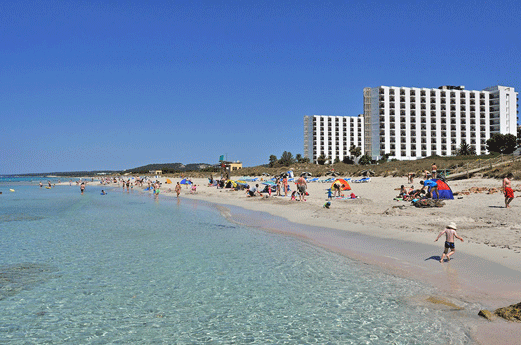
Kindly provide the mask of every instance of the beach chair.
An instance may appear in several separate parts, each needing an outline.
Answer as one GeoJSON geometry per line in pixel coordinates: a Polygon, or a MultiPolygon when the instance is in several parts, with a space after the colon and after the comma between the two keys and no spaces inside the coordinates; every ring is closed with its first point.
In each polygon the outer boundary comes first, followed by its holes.
{"type": "Polygon", "coordinates": [[[353,182],[358,183],[365,183],[370,182],[370,177],[366,177],[368,178],[364,178],[357,180],[353,180],[353,182]]]}

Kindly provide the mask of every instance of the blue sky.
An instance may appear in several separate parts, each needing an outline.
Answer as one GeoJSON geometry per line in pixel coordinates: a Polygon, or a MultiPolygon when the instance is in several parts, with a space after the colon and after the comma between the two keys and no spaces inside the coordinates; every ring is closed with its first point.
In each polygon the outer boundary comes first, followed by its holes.
{"type": "Polygon", "coordinates": [[[379,86],[437,87],[443,85],[462,85],[475,90],[499,84],[521,89],[521,8],[516,1],[154,1],[4,1],[0,5],[0,174],[113,169],[127,169],[151,163],[215,163],[222,153],[230,160],[241,160],[245,166],[265,164],[272,153],[279,158],[283,151],[303,154],[303,116],[316,114],[335,115],[356,115],[363,112],[363,88],[379,86]]]}

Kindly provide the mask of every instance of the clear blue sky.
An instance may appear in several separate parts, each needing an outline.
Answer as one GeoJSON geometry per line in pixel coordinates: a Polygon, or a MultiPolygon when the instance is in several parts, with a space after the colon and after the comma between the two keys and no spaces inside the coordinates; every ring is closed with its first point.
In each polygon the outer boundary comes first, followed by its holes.
{"type": "Polygon", "coordinates": [[[126,169],[151,163],[215,163],[222,153],[230,160],[240,160],[247,166],[266,164],[271,153],[279,157],[283,151],[303,154],[303,116],[316,114],[333,115],[356,115],[363,112],[363,88],[379,86],[437,87],[441,85],[461,85],[477,90],[499,84],[521,89],[521,8],[518,1],[307,1],[303,0],[285,1],[20,1],[2,0],[0,6],[0,174],[81,170],[126,169]]]}

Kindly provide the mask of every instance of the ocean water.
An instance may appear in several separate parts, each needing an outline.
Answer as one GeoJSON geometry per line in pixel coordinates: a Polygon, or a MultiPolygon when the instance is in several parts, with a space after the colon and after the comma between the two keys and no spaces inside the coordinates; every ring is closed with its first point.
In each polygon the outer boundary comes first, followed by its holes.
{"type": "Polygon", "coordinates": [[[431,309],[406,302],[416,296],[436,292],[417,282],[384,273],[375,268],[294,238],[230,222],[214,207],[205,203],[162,196],[157,201],[149,194],[137,191],[130,193],[108,187],[108,195],[100,196],[100,187],[89,185],[83,197],[76,186],[60,186],[50,189],[41,189],[33,182],[23,183],[2,181],[0,185],[0,312],[0,344],[466,344],[472,342],[465,327],[457,321],[453,311],[431,309]]]}

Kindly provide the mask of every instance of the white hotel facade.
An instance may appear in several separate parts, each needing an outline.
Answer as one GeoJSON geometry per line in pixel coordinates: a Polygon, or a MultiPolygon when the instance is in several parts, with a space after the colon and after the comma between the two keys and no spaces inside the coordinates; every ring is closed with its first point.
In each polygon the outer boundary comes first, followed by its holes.
{"type": "Polygon", "coordinates": [[[353,143],[375,159],[379,159],[387,153],[391,159],[407,160],[421,158],[433,155],[446,156],[455,155],[463,141],[472,146],[478,155],[487,153],[486,142],[494,133],[517,135],[517,94],[513,87],[495,86],[480,91],[472,90],[465,90],[463,86],[443,86],[436,89],[380,86],[373,88],[364,88],[364,114],[357,117],[304,116],[304,155],[314,162],[322,152],[333,160],[338,157],[341,161],[345,155],[349,155],[349,146],[345,152],[345,143],[353,143]],[[362,128],[363,138],[359,137],[359,132],[349,131],[336,134],[337,123],[343,123],[341,118],[347,118],[346,122],[351,123],[352,119],[364,122],[357,128],[362,128]],[[354,134],[354,139],[349,137],[354,134]]]}
{"type": "Polygon", "coordinates": [[[337,158],[341,160],[346,156],[352,156],[349,152],[352,145],[360,147],[364,153],[364,119],[362,115],[354,116],[339,116],[317,115],[311,116],[304,116],[304,157],[309,157],[311,162],[316,162],[317,158],[322,154],[331,159],[331,163],[337,158]]]}

